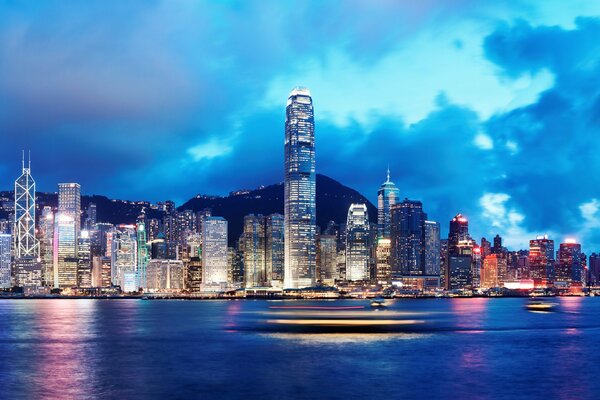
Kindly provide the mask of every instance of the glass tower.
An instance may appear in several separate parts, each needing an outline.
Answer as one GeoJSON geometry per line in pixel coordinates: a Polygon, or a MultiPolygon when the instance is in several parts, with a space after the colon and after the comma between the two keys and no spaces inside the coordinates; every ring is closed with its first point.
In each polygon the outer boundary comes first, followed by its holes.
{"type": "Polygon", "coordinates": [[[284,218],[285,230],[284,239],[285,243],[284,248],[285,259],[284,264],[284,288],[299,288],[311,286],[315,283],[316,259],[316,184],[315,161],[314,120],[312,100],[309,90],[305,88],[295,88],[290,94],[287,102],[285,130],[285,171],[284,218]]]}
{"type": "Polygon", "coordinates": [[[369,225],[367,207],[365,204],[351,204],[347,214],[346,237],[346,279],[350,281],[369,280],[369,225]]]}
{"type": "Polygon", "coordinates": [[[14,196],[15,208],[15,217],[14,240],[15,258],[35,258],[39,257],[39,246],[38,241],[35,236],[35,182],[30,174],[30,159],[26,168],[24,155],[22,165],[22,173],[15,182],[14,196]]]}
{"type": "Polygon", "coordinates": [[[391,231],[391,207],[399,201],[399,190],[394,183],[390,181],[390,172],[388,167],[387,176],[387,180],[383,183],[378,191],[378,230],[377,234],[378,239],[383,239],[381,238],[389,239],[391,231]]]}

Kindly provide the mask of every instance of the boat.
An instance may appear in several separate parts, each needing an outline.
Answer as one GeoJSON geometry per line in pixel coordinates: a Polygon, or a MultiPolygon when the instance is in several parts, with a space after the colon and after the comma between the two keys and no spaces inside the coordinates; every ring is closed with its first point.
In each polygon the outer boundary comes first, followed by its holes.
{"type": "Polygon", "coordinates": [[[372,300],[370,304],[372,308],[384,308],[388,306],[385,303],[385,299],[381,298],[376,298],[372,300]]]}
{"type": "Polygon", "coordinates": [[[537,312],[551,312],[556,311],[557,307],[558,307],[557,303],[549,301],[539,300],[533,300],[528,302],[525,306],[527,310],[537,312]]]}

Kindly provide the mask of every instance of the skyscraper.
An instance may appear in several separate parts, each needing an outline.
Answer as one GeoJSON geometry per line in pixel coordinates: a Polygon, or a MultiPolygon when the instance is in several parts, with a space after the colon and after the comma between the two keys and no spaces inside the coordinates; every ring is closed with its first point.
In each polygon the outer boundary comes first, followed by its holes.
{"type": "Polygon", "coordinates": [[[558,264],[555,273],[555,283],[560,283],[567,286],[575,284],[581,284],[585,282],[584,270],[585,258],[581,251],[581,245],[577,243],[574,239],[566,239],[565,242],[560,244],[558,254],[558,264]]]}
{"type": "Polygon", "coordinates": [[[286,110],[284,158],[285,167],[284,194],[285,245],[284,288],[298,288],[312,286],[315,281],[316,259],[316,188],[314,118],[312,100],[309,90],[305,88],[294,88],[288,98],[286,110]]]}
{"type": "Polygon", "coordinates": [[[529,263],[529,272],[530,278],[534,279],[536,286],[548,286],[551,281],[552,283],[554,272],[554,241],[549,239],[546,235],[542,236],[537,236],[535,240],[530,240],[529,263]]]}
{"type": "Polygon", "coordinates": [[[337,239],[335,235],[317,235],[317,267],[319,274],[319,280],[325,284],[333,285],[335,278],[336,280],[337,256],[337,239]]]}
{"type": "Polygon", "coordinates": [[[202,252],[202,281],[204,290],[225,290],[228,280],[228,243],[227,220],[221,217],[211,217],[204,218],[203,223],[202,241],[203,245],[202,252]]]}
{"type": "Polygon", "coordinates": [[[75,244],[77,245],[81,229],[81,189],[79,183],[58,183],[59,190],[58,195],[58,212],[73,219],[75,230],[75,244]]]}
{"type": "Polygon", "coordinates": [[[130,292],[137,290],[136,283],[137,257],[137,241],[136,237],[135,226],[131,225],[122,225],[118,230],[113,233],[112,244],[112,280],[115,285],[120,286],[123,291],[130,292]]]}
{"type": "Polygon", "coordinates": [[[369,269],[369,228],[368,213],[366,204],[351,204],[348,211],[346,227],[346,280],[353,281],[367,280],[370,278],[369,269]]]}
{"type": "Polygon", "coordinates": [[[54,230],[53,260],[54,268],[54,288],[68,288],[77,286],[77,265],[76,242],[76,224],[71,214],[58,212],[55,219],[54,230]]]}
{"type": "Polygon", "coordinates": [[[91,287],[92,258],[91,257],[91,244],[90,233],[86,230],[82,230],[79,238],[78,239],[78,247],[77,258],[78,262],[77,271],[77,286],[83,288],[87,288],[91,287]]]}
{"type": "Polygon", "coordinates": [[[391,238],[391,251],[392,279],[400,279],[404,277],[421,276],[425,275],[425,222],[428,216],[423,211],[421,202],[406,199],[392,207],[391,238]]]}
{"type": "Polygon", "coordinates": [[[39,258],[39,246],[37,238],[35,236],[35,182],[30,174],[30,159],[26,168],[23,154],[22,169],[22,173],[15,182],[14,191],[14,214],[15,220],[14,231],[14,254],[16,259],[28,257],[29,258],[39,258]]]}
{"type": "Polygon", "coordinates": [[[273,281],[276,285],[280,286],[283,284],[284,268],[284,216],[280,214],[272,214],[266,217],[266,260],[267,280],[273,281]]]}
{"type": "Polygon", "coordinates": [[[145,224],[140,222],[136,224],[137,246],[137,269],[136,267],[137,284],[138,288],[147,288],[146,283],[147,267],[149,259],[147,241],[147,233],[145,224]]]}
{"type": "Polygon", "coordinates": [[[54,226],[54,214],[50,206],[44,206],[41,217],[39,221],[39,229],[38,236],[40,240],[40,256],[42,264],[42,270],[43,284],[46,286],[53,286],[53,248],[54,226]]]}
{"type": "Polygon", "coordinates": [[[458,242],[468,240],[470,239],[468,231],[468,220],[461,214],[457,214],[450,222],[450,226],[448,240],[448,252],[451,254],[456,254],[457,250],[458,242]]]}
{"type": "Polygon", "coordinates": [[[425,274],[432,276],[439,276],[440,272],[440,253],[441,249],[440,238],[440,223],[433,221],[425,221],[424,229],[425,227],[425,274]]]}
{"type": "Polygon", "coordinates": [[[257,215],[251,214],[244,217],[244,228],[242,236],[244,243],[244,257],[245,275],[244,284],[246,288],[265,286],[267,283],[266,262],[266,232],[265,219],[261,214],[257,215]]]}
{"type": "Polygon", "coordinates": [[[389,240],[391,232],[391,207],[399,201],[399,190],[394,183],[390,181],[390,172],[388,168],[386,181],[383,183],[378,191],[378,212],[377,239],[385,238],[389,240]]]}

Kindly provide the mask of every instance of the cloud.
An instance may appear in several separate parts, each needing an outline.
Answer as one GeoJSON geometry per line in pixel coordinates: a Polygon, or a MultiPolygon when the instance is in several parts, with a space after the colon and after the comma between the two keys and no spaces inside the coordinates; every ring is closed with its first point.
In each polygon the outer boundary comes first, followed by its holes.
{"type": "Polygon", "coordinates": [[[484,133],[479,133],[475,136],[474,140],[474,144],[479,148],[483,150],[489,150],[493,149],[494,146],[493,141],[491,137],[484,133]]]}
{"type": "Polygon", "coordinates": [[[209,160],[217,157],[221,157],[226,155],[230,153],[233,148],[227,142],[216,139],[212,139],[207,142],[197,145],[188,149],[188,153],[190,154],[194,161],[209,160]]]}

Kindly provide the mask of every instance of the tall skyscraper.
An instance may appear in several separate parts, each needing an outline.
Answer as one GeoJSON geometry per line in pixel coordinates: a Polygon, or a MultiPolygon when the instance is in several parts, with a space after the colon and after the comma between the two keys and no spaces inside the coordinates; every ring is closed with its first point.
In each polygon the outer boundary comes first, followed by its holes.
{"type": "Polygon", "coordinates": [[[35,236],[35,182],[31,176],[30,159],[26,168],[24,155],[23,154],[22,169],[22,173],[15,182],[14,191],[14,214],[15,220],[14,231],[14,254],[16,259],[28,257],[35,258],[39,258],[39,246],[37,238],[35,236]]]}
{"type": "Polygon", "coordinates": [[[389,240],[391,232],[391,207],[399,201],[399,190],[394,183],[390,181],[390,172],[388,168],[386,181],[383,183],[378,191],[378,214],[377,239],[385,238],[389,240]]]}
{"type": "Polygon", "coordinates": [[[377,240],[376,255],[376,279],[377,283],[389,283],[391,280],[391,239],[381,238],[377,240]]]}
{"type": "Polygon", "coordinates": [[[203,289],[208,291],[217,290],[224,290],[228,282],[228,233],[227,231],[228,227],[227,220],[221,217],[211,217],[204,218],[203,223],[202,241],[203,245],[202,252],[202,275],[203,289]]]}
{"type": "Polygon", "coordinates": [[[75,228],[75,244],[77,245],[81,229],[81,189],[79,183],[58,183],[59,190],[58,195],[58,212],[64,215],[71,217],[73,220],[75,228]]]}
{"type": "Polygon", "coordinates": [[[42,211],[42,215],[39,221],[39,230],[38,234],[40,245],[40,256],[42,264],[42,270],[43,284],[46,286],[53,286],[53,265],[54,261],[53,256],[54,221],[54,214],[50,206],[45,206],[42,211]]]}
{"type": "Polygon", "coordinates": [[[285,245],[284,288],[298,288],[312,286],[315,282],[316,260],[316,185],[314,119],[312,100],[309,90],[305,88],[296,88],[290,93],[287,103],[286,110],[284,158],[285,162],[284,205],[285,232],[284,237],[285,245]]]}
{"type": "Polygon", "coordinates": [[[350,281],[356,281],[367,280],[370,278],[369,269],[369,228],[368,213],[366,204],[351,204],[348,210],[346,228],[346,279],[350,281]]]}
{"type": "Polygon", "coordinates": [[[146,288],[147,271],[147,267],[149,259],[148,249],[147,242],[147,236],[146,225],[140,222],[136,224],[137,246],[137,269],[136,267],[137,284],[138,288],[146,288]]]}
{"type": "Polygon", "coordinates": [[[451,255],[457,253],[458,242],[468,240],[470,239],[468,231],[468,220],[461,214],[457,214],[450,222],[450,226],[448,240],[448,251],[451,255]]]}
{"type": "Polygon", "coordinates": [[[440,223],[433,221],[426,221],[424,226],[425,230],[425,274],[431,276],[439,276],[440,272],[440,253],[441,249],[440,238],[440,223]]]}
{"type": "Polygon", "coordinates": [[[258,287],[267,285],[266,256],[266,233],[265,218],[261,215],[250,214],[244,217],[244,228],[242,236],[244,243],[244,257],[245,275],[244,284],[246,288],[258,287]]]}
{"type": "Polygon", "coordinates": [[[337,237],[334,235],[317,235],[317,266],[319,279],[322,283],[332,285],[336,279],[337,259],[337,237]]]}
{"type": "Polygon", "coordinates": [[[0,289],[4,289],[12,287],[11,276],[11,244],[12,238],[10,234],[6,234],[2,233],[0,236],[0,289]]]}
{"type": "Polygon", "coordinates": [[[425,275],[425,222],[428,216],[423,211],[421,202],[406,199],[392,207],[391,238],[391,252],[392,274],[392,279],[400,279],[404,277],[421,276],[425,275]]]}
{"type": "Polygon", "coordinates": [[[91,287],[92,262],[91,253],[91,244],[90,233],[86,230],[82,230],[78,239],[78,247],[77,258],[78,262],[77,271],[77,286],[83,288],[87,288],[91,287]]]}
{"type": "Polygon", "coordinates": [[[267,280],[275,283],[273,284],[280,286],[283,284],[284,274],[284,216],[280,214],[272,214],[266,217],[266,260],[267,280]]]}
{"type": "Polygon", "coordinates": [[[54,283],[54,288],[69,288],[77,286],[77,267],[76,238],[76,224],[71,214],[59,212],[56,216],[54,227],[54,243],[53,247],[54,283]]]}

